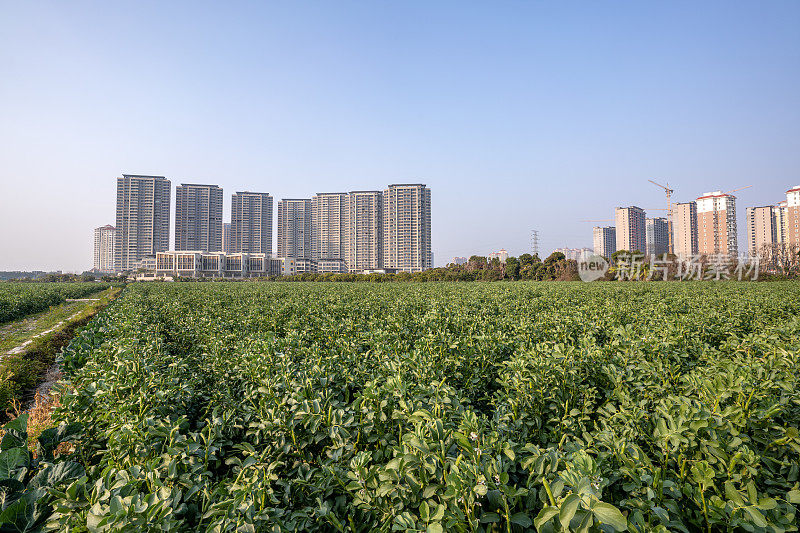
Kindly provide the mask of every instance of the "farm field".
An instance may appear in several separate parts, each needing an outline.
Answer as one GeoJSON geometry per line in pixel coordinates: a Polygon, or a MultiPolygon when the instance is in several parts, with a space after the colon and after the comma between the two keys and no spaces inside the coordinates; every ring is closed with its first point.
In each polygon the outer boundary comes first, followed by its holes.
{"type": "Polygon", "coordinates": [[[68,299],[83,298],[108,288],[109,284],[92,282],[80,283],[44,283],[28,282],[24,283],[12,282],[2,282],[0,286],[0,324],[4,323],[46,310],[52,306],[62,304],[68,299]]]}
{"type": "Polygon", "coordinates": [[[54,462],[70,460],[70,471],[39,504],[41,514],[27,519],[47,521],[52,530],[309,531],[740,531],[796,531],[800,498],[800,283],[534,283],[507,284],[390,284],[213,283],[133,285],[79,334],[61,356],[69,381],[53,417],[84,430],[71,456],[61,455],[54,462]]]}

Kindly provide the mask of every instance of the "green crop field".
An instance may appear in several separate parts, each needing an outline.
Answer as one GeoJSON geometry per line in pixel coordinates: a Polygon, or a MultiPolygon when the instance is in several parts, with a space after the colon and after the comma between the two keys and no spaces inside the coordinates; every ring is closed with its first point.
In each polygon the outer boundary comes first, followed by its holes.
{"type": "Polygon", "coordinates": [[[38,511],[18,515],[56,530],[305,531],[797,531],[800,464],[800,283],[534,283],[509,284],[330,284],[210,283],[133,285],[74,339],[61,358],[69,381],[54,417],[68,424],[40,438],[50,491],[37,493],[38,511]],[[75,453],[51,458],[54,445],[72,439],[75,453]]]}
{"type": "Polygon", "coordinates": [[[0,285],[0,324],[21,318],[31,314],[46,310],[51,306],[60,304],[69,298],[83,298],[91,294],[107,289],[109,285],[102,283],[28,283],[4,282],[0,285]]]}

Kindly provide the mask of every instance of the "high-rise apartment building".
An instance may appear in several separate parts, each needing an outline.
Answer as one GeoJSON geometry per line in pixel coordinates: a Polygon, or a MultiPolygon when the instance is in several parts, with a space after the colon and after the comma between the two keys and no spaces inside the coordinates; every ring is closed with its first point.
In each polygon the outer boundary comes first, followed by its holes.
{"type": "Polygon", "coordinates": [[[774,211],[774,206],[764,206],[760,207],[750,207],[746,208],[748,251],[751,258],[761,254],[764,246],[769,245],[777,244],[779,232],[776,223],[776,219],[774,211]]]}
{"type": "Polygon", "coordinates": [[[697,199],[698,253],[707,255],[716,254],[722,254],[735,258],[738,254],[738,245],[736,215],[735,203],[736,197],[729,194],[724,194],[720,191],[713,191],[705,194],[697,199]]]}
{"type": "Polygon", "coordinates": [[[182,184],[176,187],[175,236],[174,246],[176,251],[190,251],[213,252],[222,251],[223,215],[223,190],[216,185],[182,184]]]}
{"type": "Polygon", "coordinates": [[[222,251],[226,253],[231,253],[230,241],[231,227],[231,223],[223,223],[222,234],[222,251]]]}
{"type": "Polygon", "coordinates": [[[382,193],[378,191],[352,191],[347,196],[345,218],[346,232],[345,261],[350,272],[379,269],[384,267],[382,255],[383,231],[383,219],[382,214],[383,208],[382,193]]]}
{"type": "Polygon", "coordinates": [[[162,176],[124,175],[117,179],[116,238],[114,247],[115,257],[115,268],[122,271],[131,270],[145,256],[154,256],[157,252],[169,249],[170,206],[171,182],[162,176]]]}
{"type": "Polygon", "coordinates": [[[278,257],[301,258],[312,259],[312,199],[283,199],[278,202],[278,220],[277,249],[278,257]]]}
{"type": "Polygon", "coordinates": [[[505,263],[509,256],[508,252],[504,249],[494,252],[490,253],[487,257],[488,261],[490,261],[496,257],[501,263],[505,263]]]}
{"type": "Polygon", "coordinates": [[[674,254],[681,258],[688,259],[694,256],[698,253],[697,210],[697,206],[696,202],[687,202],[673,204],[673,244],[674,254]]]}
{"type": "Polygon", "coordinates": [[[395,269],[400,272],[421,272],[431,267],[431,211],[430,190],[425,184],[393,184],[383,191],[383,268],[395,269]]]}
{"type": "Polygon", "coordinates": [[[652,255],[661,256],[669,251],[668,223],[666,218],[646,218],[646,253],[648,256],[652,255]]]}
{"type": "Polygon", "coordinates": [[[231,253],[262,253],[272,255],[273,227],[272,228],[273,213],[272,197],[267,193],[247,192],[236,192],[232,197],[231,224],[231,237],[230,241],[231,253]]]}
{"type": "Polygon", "coordinates": [[[94,229],[94,253],[93,270],[96,272],[110,273],[115,271],[114,260],[114,242],[116,231],[114,226],[108,225],[94,229]]]}
{"type": "Polygon", "coordinates": [[[348,193],[317,193],[312,199],[312,258],[316,260],[325,259],[344,259],[346,254],[347,230],[346,218],[348,193]]]}
{"type": "Polygon", "coordinates": [[[786,194],[786,204],[785,233],[786,243],[800,245],[800,184],[788,190],[786,194]]]}
{"type": "Polygon", "coordinates": [[[646,252],[646,230],[645,213],[643,209],[636,206],[628,207],[616,207],[615,212],[616,242],[617,250],[638,251],[642,253],[646,252]]]}
{"type": "Polygon", "coordinates": [[[613,226],[609,226],[605,227],[593,227],[593,248],[594,254],[610,259],[612,254],[616,251],[616,228],[613,226]]]}

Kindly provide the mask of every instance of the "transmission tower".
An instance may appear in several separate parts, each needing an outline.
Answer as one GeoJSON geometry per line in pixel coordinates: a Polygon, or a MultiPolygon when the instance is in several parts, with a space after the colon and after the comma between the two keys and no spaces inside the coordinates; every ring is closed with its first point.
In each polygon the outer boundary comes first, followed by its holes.
{"type": "Polygon", "coordinates": [[[531,232],[531,246],[533,255],[538,255],[539,251],[539,231],[534,228],[531,232]]]}

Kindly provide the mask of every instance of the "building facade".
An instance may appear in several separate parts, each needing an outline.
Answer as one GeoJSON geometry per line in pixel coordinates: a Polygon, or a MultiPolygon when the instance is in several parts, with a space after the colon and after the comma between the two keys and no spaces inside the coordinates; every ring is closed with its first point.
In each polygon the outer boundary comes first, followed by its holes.
{"type": "Polygon", "coordinates": [[[607,259],[610,259],[613,253],[616,252],[616,228],[613,226],[609,226],[605,227],[593,227],[593,253],[607,259]]]}
{"type": "Polygon", "coordinates": [[[383,267],[401,272],[420,272],[432,267],[431,248],[431,202],[430,189],[424,184],[393,184],[383,191],[383,267]]]}
{"type": "Polygon", "coordinates": [[[114,260],[115,268],[120,271],[132,270],[144,256],[153,256],[158,252],[168,250],[169,244],[171,182],[162,176],[124,175],[117,179],[116,226],[116,238],[114,246],[115,259],[114,260]]]}
{"type": "Polygon", "coordinates": [[[230,243],[231,223],[223,223],[222,234],[222,251],[225,253],[231,253],[230,247],[230,243]]]}
{"type": "Polygon", "coordinates": [[[706,193],[696,200],[697,206],[698,253],[706,255],[719,254],[734,257],[738,256],[738,243],[735,201],[736,197],[729,194],[724,194],[720,191],[706,193]]]}
{"type": "Polygon", "coordinates": [[[366,270],[383,268],[382,246],[383,240],[383,219],[382,214],[383,208],[382,193],[378,191],[353,191],[348,194],[346,204],[345,219],[346,231],[345,262],[350,272],[361,272],[366,270]]]}
{"type": "Polygon", "coordinates": [[[246,192],[236,192],[232,197],[230,249],[232,253],[250,253],[272,255],[273,229],[273,210],[272,197],[268,193],[246,192]]]}
{"type": "Polygon", "coordinates": [[[648,256],[652,255],[661,256],[669,252],[669,232],[667,218],[646,218],[646,253],[648,256]]]}
{"type": "Polygon", "coordinates": [[[347,232],[346,216],[348,193],[317,193],[312,199],[312,258],[316,260],[325,259],[344,259],[346,254],[347,232]]]}
{"type": "Polygon", "coordinates": [[[587,248],[558,248],[553,250],[553,253],[562,253],[567,260],[579,261],[583,261],[588,260],[589,257],[594,254],[593,249],[587,248]]]}
{"type": "Polygon", "coordinates": [[[208,278],[244,278],[294,275],[307,272],[318,273],[343,273],[347,271],[342,260],[327,260],[315,261],[310,259],[292,258],[272,258],[262,253],[231,253],[217,252],[209,253],[198,251],[166,251],[156,254],[152,266],[156,278],[175,277],[208,278]]]}
{"type": "Polygon", "coordinates": [[[800,184],[788,190],[786,194],[785,226],[785,238],[787,244],[800,245],[800,184]]]}
{"type": "Polygon", "coordinates": [[[638,251],[644,253],[646,249],[646,229],[645,214],[644,210],[636,206],[628,207],[616,207],[615,212],[616,244],[617,250],[638,251]]]}
{"type": "Polygon", "coordinates": [[[116,231],[114,226],[108,225],[94,229],[94,250],[93,271],[101,273],[110,273],[115,272],[115,255],[114,244],[116,231]]]}
{"type": "Polygon", "coordinates": [[[696,202],[687,202],[673,204],[673,244],[674,254],[679,257],[687,259],[698,254],[697,210],[697,206],[696,202]]]}
{"type": "Polygon", "coordinates": [[[312,259],[312,203],[311,199],[282,199],[278,203],[277,257],[287,257],[312,259]]]}
{"type": "Polygon", "coordinates": [[[750,257],[755,257],[760,255],[765,245],[770,245],[777,244],[779,234],[774,211],[774,206],[762,206],[760,207],[750,207],[746,208],[748,251],[750,257]]]}
{"type": "Polygon", "coordinates": [[[182,184],[176,187],[175,236],[174,246],[176,251],[191,250],[199,250],[205,252],[217,252],[223,250],[223,190],[216,185],[182,184]]]}

